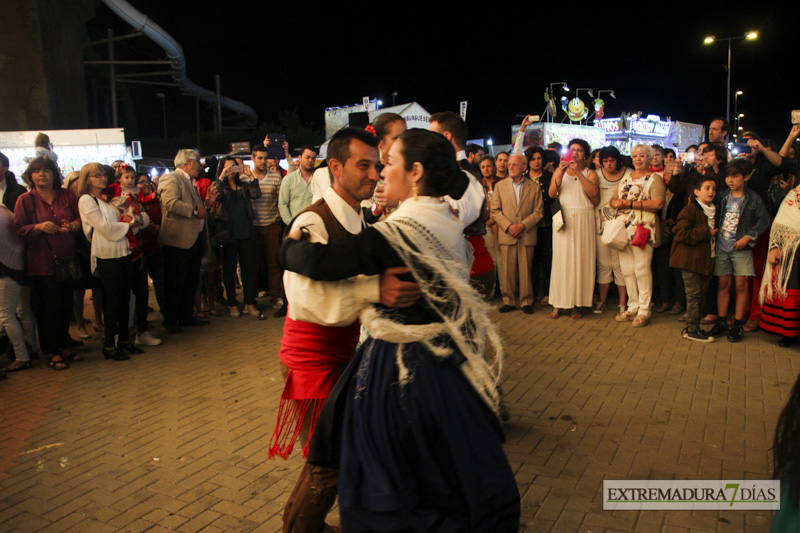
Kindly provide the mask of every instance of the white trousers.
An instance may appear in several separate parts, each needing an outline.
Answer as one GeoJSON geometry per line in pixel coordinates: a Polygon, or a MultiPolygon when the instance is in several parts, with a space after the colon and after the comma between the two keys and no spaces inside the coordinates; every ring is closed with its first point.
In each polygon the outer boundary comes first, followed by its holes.
{"type": "Polygon", "coordinates": [[[27,361],[31,358],[25,345],[26,341],[33,349],[36,345],[36,333],[34,316],[30,304],[30,287],[24,287],[8,276],[2,276],[0,280],[0,329],[5,332],[14,349],[16,359],[20,361],[27,361]]]}
{"type": "Polygon", "coordinates": [[[650,316],[650,306],[652,298],[652,272],[651,267],[653,252],[653,245],[647,244],[644,250],[629,244],[619,253],[619,259],[626,286],[628,298],[628,314],[635,315],[650,316]]]}

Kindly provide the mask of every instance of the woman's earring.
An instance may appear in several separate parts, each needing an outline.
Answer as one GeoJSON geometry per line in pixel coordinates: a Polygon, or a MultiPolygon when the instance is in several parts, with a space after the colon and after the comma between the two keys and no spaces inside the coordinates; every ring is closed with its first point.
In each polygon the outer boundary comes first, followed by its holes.
{"type": "Polygon", "coordinates": [[[416,200],[418,199],[418,188],[416,182],[413,182],[412,185],[412,191],[413,199],[416,200]]]}

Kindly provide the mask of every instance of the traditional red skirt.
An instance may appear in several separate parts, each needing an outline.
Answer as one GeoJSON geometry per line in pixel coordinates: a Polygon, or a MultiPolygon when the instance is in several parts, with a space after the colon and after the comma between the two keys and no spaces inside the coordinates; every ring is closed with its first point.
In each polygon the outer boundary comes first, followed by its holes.
{"type": "Polygon", "coordinates": [[[759,318],[759,326],[765,331],[786,337],[800,337],[800,290],[796,289],[787,289],[787,294],[785,298],[779,300],[765,301],[759,318]]]}
{"type": "MultiPolygon", "coordinates": [[[[339,378],[341,366],[353,355],[359,339],[360,321],[344,327],[333,327],[293,320],[287,316],[285,320],[280,357],[282,363],[288,367],[288,373],[279,406],[276,427],[271,439],[268,453],[269,459],[276,455],[286,458],[291,453],[305,421],[310,414],[309,442],[314,429],[319,411],[339,378]]],[[[308,455],[308,442],[303,451],[303,457],[308,455]]]]}
{"type": "Polygon", "coordinates": [[[472,277],[484,274],[490,271],[494,268],[494,263],[485,243],[484,237],[472,235],[467,238],[472,245],[474,250],[474,260],[471,269],[470,276],[472,277]]]}

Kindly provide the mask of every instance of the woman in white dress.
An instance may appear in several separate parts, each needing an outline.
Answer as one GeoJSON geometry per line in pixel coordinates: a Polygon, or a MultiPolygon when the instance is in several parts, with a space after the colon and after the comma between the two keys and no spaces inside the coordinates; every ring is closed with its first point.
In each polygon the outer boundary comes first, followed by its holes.
{"type": "Polygon", "coordinates": [[[553,224],[553,258],[549,298],[549,302],[554,308],[547,318],[558,319],[561,309],[572,309],[571,317],[576,320],[582,317],[579,307],[591,307],[594,289],[596,256],[594,207],[600,202],[597,174],[587,167],[590,148],[587,142],[581,139],[574,139],[569,142],[569,154],[563,158],[553,175],[548,194],[553,198],[559,198],[564,225],[553,224]]]}

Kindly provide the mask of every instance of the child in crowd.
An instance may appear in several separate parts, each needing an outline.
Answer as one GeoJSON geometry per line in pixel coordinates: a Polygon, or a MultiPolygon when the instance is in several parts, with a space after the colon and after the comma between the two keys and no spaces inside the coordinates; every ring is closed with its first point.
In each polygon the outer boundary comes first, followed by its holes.
{"type": "Polygon", "coordinates": [[[686,294],[686,326],[682,333],[683,338],[694,341],[705,342],[713,342],[714,338],[700,328],[701,305],[709,284],[714,263],[714,240],[718,233],[716,222],[716,209],[714,202],[716,183],[712,176],[695,182],[694,199],[679,212],[676,224],[672,229],[673,235],[669,266],[681,270],[686,294]]]}
{"type": "MultiPolygon", "coordinates": [[[[135,298],[134,312],[131,316],[131,323],[136,322],[137,334],[134,342],[138,345],[147,345],[151,346],[161,344],[162,340],[152,336],[148,331],[147,316],[149,312],[147,270],[146,258],[143,254],[142,245],[130,229],[125,237],[129,242],[135,277],[130,280],[131,288],[135,298]]],[[[137,231],[141,231],[150,225],[150,218],[145,209],[139,202],[139,190],[135,169],[129,165],[121,164],[117,171],[117,181],[108,187],[110,203],[120,209],[123,216],[139,221],[140,225],[137,231]]],[[[152,192],[152,197],[143,197],[143,201],[152,201],[156,194],[152,192]]]]}
{"type": "Polygon", "coordinates": [[[718,320],[709,334],[715,337],[727,332],[728,342],[738,342],[742,340],[744,333],[743,327],[749,318],[748,309],[751,299],[751,288],[752,282],[749,278],[755,276],[753,250],[757,239],[769,226],[769,216],[763,201],[760,196],[748,188],[745,184],[753,170],[752,163],[742,158],[737,158],[726,165],[726,183],[730,189],[719,198],[718,221],[719,233],[716,240],[716,255],[714,275],[719,277],[717,298],[718,310],[718,320]],[[734,323],[729,326],[727,320],[731,284],[734,277],[736,291],[734,323]]]}
{"type": "MultiPolygon", "coordinates": [[[[140,205],[137,198],[140,191],[136,183],[136,173],[134,169],[127,165],[123,164],[118,168],[117,182],[112,184],[108,187],[111,198],[110,203],[120,209],[121,213],[129,218],[138,221],[141,229],[149,224],[149,217],[140,205]]],[[[131,229],[126,236],[129,243],[132,254],[132,260],[136,260],[141,256],[142,252],[140,243],[131,229]]]]}

